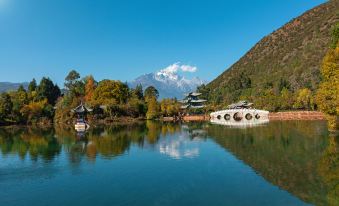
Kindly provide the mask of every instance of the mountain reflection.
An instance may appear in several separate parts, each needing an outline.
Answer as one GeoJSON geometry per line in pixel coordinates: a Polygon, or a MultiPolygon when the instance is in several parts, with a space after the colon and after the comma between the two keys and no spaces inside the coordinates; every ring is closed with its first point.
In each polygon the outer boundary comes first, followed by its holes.
{"type": "Polygon", "coordinates": [[[286,122],[271,122],[267,127],[256,127],[243,130],[227,128],[219,125],[212,125],[207,128],[208,134],[215,142],[234,154],[237,158],[241,160],[251,167],[268,181],[291,193],[306,202],[317,205],[339,205],[339,145],[338,137],[334,136],[328,136],[325,122],[309,121],[300,122],[288,121],[286,122]]]}
{"type": "Polygon", "coordinates": [[[57,157],[64,153],[71,165],[77,165],[84,161],[95,162],[98,158],[111,159],[127,154],[132,147],[151,150],[174,159],[194,158],[200,155],[200,145],[204,141],[213,141],[224,148],[253,169],[271,183],[291,193],[306,202],[317,205],[339,205],[339,137],[331,135],[326,132],[326,122],[309,121],[299,122],[295,121],[285,122],[271,122],[266,126],[241,129],[203,123],[164,123],[148,121],[142,123],[126,125],[100,126],[94,127],[84,134],[78,134],[71,128],[60,126],[45,129],[24,127],[0,128],[0,151],[3,158],[14,156],[23,159],[29,157],[31,161],[43,160],[50,163],[57,157]]]}

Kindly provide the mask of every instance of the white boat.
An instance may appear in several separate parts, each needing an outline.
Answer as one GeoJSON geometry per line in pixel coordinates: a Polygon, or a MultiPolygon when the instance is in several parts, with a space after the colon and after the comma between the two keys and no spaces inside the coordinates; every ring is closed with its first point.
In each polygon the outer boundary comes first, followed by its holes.
{"type": "Polygon", "coordinates": [[[229,109],[213,112],[210,115],[210,120],[212,123],[231,126],[240,127],[253,126],[266,123],[269,122],[269,112],[265,110],[260,110],[252,108],[250,107],[254,104],[250,103],[245,102],[247,101],[244,101],[234,104],[228,106],[229,109]]]}

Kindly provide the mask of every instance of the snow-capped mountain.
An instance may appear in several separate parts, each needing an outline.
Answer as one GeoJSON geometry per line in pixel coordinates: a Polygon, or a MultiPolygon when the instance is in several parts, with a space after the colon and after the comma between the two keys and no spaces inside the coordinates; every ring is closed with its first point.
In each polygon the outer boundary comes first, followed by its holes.
{"type": "Polygon", "coordinates": [[[190,79],[185,78],[185,77],[178,74],[178,70],[185,72],[192,72],[196,70],[196,67],[192,67],[188,65],[180,65],[177,63],[166,68],[154,73],[145,74],[128,83],[130,87],[135,88],[139,84],[143,85],[143,90],[149,86],[154,86],[159,92],[160,99],[165,98],[176,98],[181,99],[185,93],[191,92],[196,90],[196,88],[202,84],[206,83],[206,82],[197,77],[190,79]]]}

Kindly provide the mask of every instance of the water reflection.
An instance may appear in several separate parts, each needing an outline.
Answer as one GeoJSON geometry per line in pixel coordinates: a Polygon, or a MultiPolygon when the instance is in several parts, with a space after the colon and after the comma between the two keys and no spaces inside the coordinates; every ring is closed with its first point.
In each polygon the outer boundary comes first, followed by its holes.
{"type": "Polygon", "coordinates": [[[30,128],[24,127],[0,128],[0,159],[4,160],[15,157],[23,160],[28,159],[33,162],[41,160],[51,165],[57,157],[64,155],[67,161],[74,166],[80,165],[84,161],[95,162],[99,159],[116,159],[120,156],[127,155],[132,148],[136,148],[159,153],[163,156],[172,159],[186,159],[198,158],[201,154],[200,145],[207,141],[212,141],[223,148],[248,165],[269,182],[287,191],[308,203],[319,205],[339,205],[339,137],[331,135],[326,132],[326,124],[322,122],[299,122],[295,121],[285,122],[271,122],[265,126],[241,129],[203,123],[194,123],[182,124],[153,122],[152,121],[130,125],[101,126],[93,127],[86,133],[79,135],[71,127],[57,126],[53,128],[30,128]]]}
{"type": "Polygon", "coordinates": [[[54,157],[60,154],[61,150],[61,146],[58,142],[56,138],[54,138],[54,131],[49,128],[45,129],[29,128],[12,128],[8,129],[0,129],[0,149],[3,156],[12,155],[18,155],[22,160],[28,155],[33,162],[41,158],[48,161],[53,160],[54,157]]]}
{"type": "Polygon", "coordinates": [[[266,125],[269,123],[269,119],[259,119],[252,118],[254,119],[248,120],[236,121],[232,119],[232,120],[227,121],[220,119],[222,120],[216,119],[212,119],[209,121],[213,124],[222,125],[232,128],[245,128],[261,126],[266,125]]]}
{"type": "Polygon", "coordinates": [[[267,127],[258,127],[242,130],[216,125],[212,125],[207,128],[209,136],[220,145],[232,153],[251,167],[268,181],[290,192],[306,202],[318,205],[339,205],[339,191],[338,187],[339,179],[339,150],[338,137],[332,136],[329,137],[326,131],[326,126],[324,122],[311,121],[307,122],[289,121],[291,122],[271,122],[267,127]]]}
{"type": "Polygon", "coordinates": [[[4,157],[11,155],[17,155],[23,160],[27,155],[33,160],[40,158],[47,160],[52,160],[60,154],[61,150],[65,151],[68,155],[70,162],[74,163],[79,162],[85,157],[91,161],[95,161],[98,155],[104,158],[111,159],[124,154],[129,151],[131,145],[136,145],[141,148],[150,148],[155,149],[174,158],[188,157],[192,157],[199,154],[198,148],[195,148],[194,143],[190,146],[189,142],[196,142],[202,139],[206,138],[206,134],[199,130],[178,124],[169,123],[163,124],[156,122],[149,121],[145,123],[127,125],[98,126],[84,133],[79,133],[75,131],[70,127],[66,127],[63,125],[45,129],[25,127],[19,128],[0,128],[0,150],[4,157]]]}
{"type": "Polygon", "coordinates": [[[172,158],[176,159],[189,158],[193,158],[199,156],[200,152],[199,146],[200,142],[204,140],[206,137],[206,133],[205,131],[198,128],[194,128],[192,124],[190,128],[188,125],[182,125],[181,127],[181,131],[179,135],[170,135],[170,138],[163,138],[159,140],[157,144],[159,149],[160,153],[165,154],[172,158]]]}

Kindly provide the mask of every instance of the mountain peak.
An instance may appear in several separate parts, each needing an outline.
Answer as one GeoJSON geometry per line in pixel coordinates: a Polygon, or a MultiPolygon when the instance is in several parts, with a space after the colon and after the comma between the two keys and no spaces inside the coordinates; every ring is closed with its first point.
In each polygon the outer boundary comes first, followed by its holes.
{"type": "Polygon", "coordinates": [[[188,72],[192,73],[196,71],[198,67],[187,65],[183,65],[179,63],[175,63],[167,67],[156,72],[152,73],[145,74],[138,77],[136,79],[129,83],[129,87],[134,87],[139,84],[140,84],[145,88],[149,86],[154,86],[159,92],[160,98],[182,98],[184,93],[195,91],[197,87],[207,82],[201,80],[198,76],[191,79],[186,78],[184,75],[179,75],[178,72],[182,72],[183,73],[188,72]]]}

